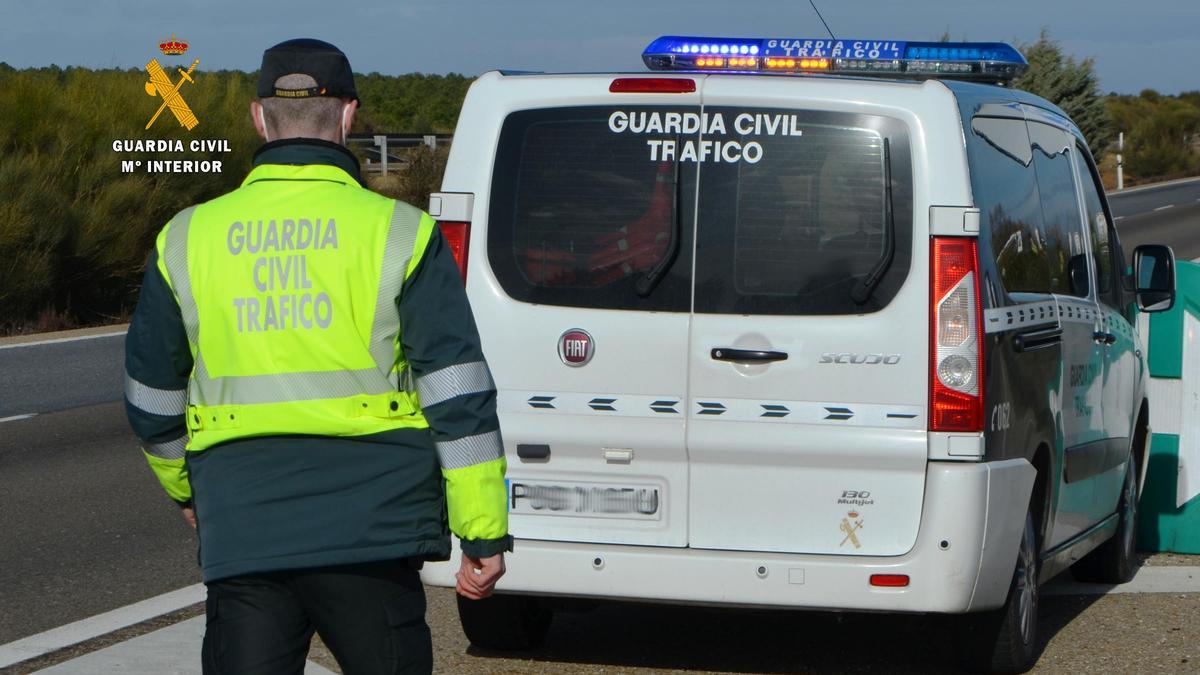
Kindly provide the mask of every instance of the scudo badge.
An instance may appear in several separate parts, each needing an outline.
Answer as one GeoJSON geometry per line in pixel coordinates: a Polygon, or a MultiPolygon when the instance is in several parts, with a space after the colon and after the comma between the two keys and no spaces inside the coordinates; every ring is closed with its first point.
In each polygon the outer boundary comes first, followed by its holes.
{"type": "Polygon", "coordinates": [[[558,343],[558,355],[565,365],[573,367],[580,367],[586,365],[593,358],[595,346],[592,336],[587,332],[581,329],[570,329],[562,334],[558,343]]]}

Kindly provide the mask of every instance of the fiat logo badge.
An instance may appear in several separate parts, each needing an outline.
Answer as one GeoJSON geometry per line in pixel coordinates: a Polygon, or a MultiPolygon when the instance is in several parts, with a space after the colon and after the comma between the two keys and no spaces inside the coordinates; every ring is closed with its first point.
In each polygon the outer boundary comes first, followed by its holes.
{"type": "Polygon", "coordinates": [[[573,367],[579,367],[587,364],[593,358],[595,346],[593,338],[589,333],[581,329],[570,329],[561,335],[558,345],[558,353],[560,358],[565,365],[573,367]]]}

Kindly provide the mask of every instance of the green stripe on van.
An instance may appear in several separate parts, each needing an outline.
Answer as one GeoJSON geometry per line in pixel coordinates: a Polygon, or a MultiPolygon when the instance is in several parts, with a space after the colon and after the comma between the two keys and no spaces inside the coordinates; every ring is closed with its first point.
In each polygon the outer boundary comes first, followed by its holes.
{"type": "MultiPolygon", "coordinates": [[[[1139,512],[1138,547],[1145,550],[1200,554],[1200,495],[1177,507],[1178,478],[1181,465],[1180,451],[1181,447],[1180,436],[1175,433],[1153,433],[1139,512]]],[[[1184,316],[1187,312],[1200,319],[1200,265],[1188,262],[1177,262],[1177,296],[1175,306],[1169,311],[1151,315],[1148,345],[1148,360],[1151,376],[1157,379],[1183,379],[1184,316]]],[[[1181,425],[1196,424],[1184,415],[1180,420],[1181,425]]],[[[1187,373],[1188,379],[1200,377],[1200,373],[1187,373]]],[[[1156,400],[1150,400],[1153,421],[1156,400]]],[[[1178,405],[1178,401],[1164,401],[1159,404],[1178,405]]],[[[1188,457],[1185,461],[1196,461],[1200,458],[1188,457]]]]}

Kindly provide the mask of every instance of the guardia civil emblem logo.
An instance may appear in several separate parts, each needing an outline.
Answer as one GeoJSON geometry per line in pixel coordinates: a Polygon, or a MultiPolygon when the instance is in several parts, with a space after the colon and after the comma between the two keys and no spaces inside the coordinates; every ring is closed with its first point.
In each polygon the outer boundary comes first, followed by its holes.
{"type": "Polygon", "coordinates": [[[839,528],[846,535],[839,547],[844,547],[849,543],[856,549],[861,548],[861,543],[857,534],[863,526],[863,520],[857,511],[850,511],[845,518],[842,519],[839,528]]]}
{"type": "MultiPolygon", "coordinates": [[[[199,122],[180,91],[185,83],[195,83],[191,76],[200,62],[196,58],[186,72],[182,67],[178,68],[179,80],[174,82],[156,58],[150,60],[145,67],[150,79],[144,86],[146,93],[150,96],[162,99],[161,103],[146,125],[146,129],[150,128],[165,110],[169,110],[181,126],[190,132],[199,122]]],[[[180,56],[187,52],[189,45],[172,36],[170,40],[163,41],[159,46],[163,54],[169,56],[180,56]]]]}

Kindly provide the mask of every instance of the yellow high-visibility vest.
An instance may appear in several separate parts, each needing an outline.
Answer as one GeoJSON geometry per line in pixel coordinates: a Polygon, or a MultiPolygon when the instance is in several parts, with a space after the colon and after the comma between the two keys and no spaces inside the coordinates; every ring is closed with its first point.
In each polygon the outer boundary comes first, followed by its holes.
{"type": "Polygon", "coordinates": [[[434,220],[418,209],[364,189],[341,168],[319,164],[297,166],[264,164],[255,168],[236,191],[179,213],[160,233],[157,243],[159,269],[178,300],[194,363],[188,390],[188,451],[198,451],[226,441],[259,436],[288,435],[360,436],[401,428],[427,428],[400,346],[400,324],[396,301],[404,283],[420,261],[433,232],[434,220]]]}

